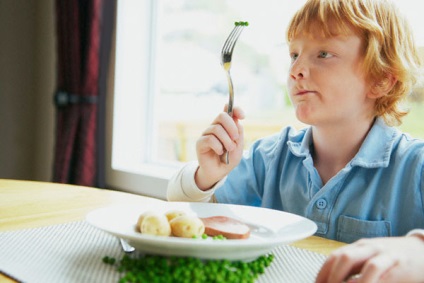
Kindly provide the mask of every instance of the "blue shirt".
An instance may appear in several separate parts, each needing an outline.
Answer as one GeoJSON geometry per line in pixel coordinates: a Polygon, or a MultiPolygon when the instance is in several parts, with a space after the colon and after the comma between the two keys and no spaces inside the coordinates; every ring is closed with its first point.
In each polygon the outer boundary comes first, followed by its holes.
{"type": "Polygon", "coordinates": [[[312,131],[310,127],[297,131],[290,127],[283,129],[281,133],[256,141],[241,162],[229,175],[223,186],[217,189],[215,195],[218,202],[258,206],[280,210],[300,215],[312,220],[319,226],[316,235],[349,243],[364,237],[400,236],[415,228],[424,228],[424,141],[413,139],[394,128],[387,126],[383,120],[378,117],[355,157],[339,172],[324,185],[313,163],[310,148],[312,141],[312,131]]]}

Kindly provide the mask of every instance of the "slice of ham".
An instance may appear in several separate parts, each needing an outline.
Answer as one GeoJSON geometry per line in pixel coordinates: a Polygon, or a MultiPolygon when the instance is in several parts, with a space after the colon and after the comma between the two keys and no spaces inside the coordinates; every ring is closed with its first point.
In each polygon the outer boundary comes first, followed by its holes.
{"type": "Polygon", "coordinates": [[[223,216],[211,216],[213,217],[200,218],[203,222],[205,226],[205,234],[211,237],[221,235],[228,239],[245,239],[249,238],[250,234],[250,228],[245,224],[239,221],[229,217],[223,216]]]}

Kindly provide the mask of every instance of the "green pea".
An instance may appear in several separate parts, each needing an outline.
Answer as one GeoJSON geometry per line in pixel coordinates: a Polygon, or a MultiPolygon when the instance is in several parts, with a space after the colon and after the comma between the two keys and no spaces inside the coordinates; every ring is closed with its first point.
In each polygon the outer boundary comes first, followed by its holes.
{"type": "Polygon", "coordinates": [[[237,26],[247,26],[250,24],[246,21],[238,21],[234,23],[236,27],[237,26]]]}
{"type": "MultiPolygon", "coordinates": [[[[115,264],[117,270],[122,274],[119,283],[130,282],[156,282],[160,283],[171,282],[179,283],[192,282],[198,283],[207,282],[224,282],[228,283],[251,282],[253,283],[258,276],[264,272],[266,268],[270,265],[274,257],[271,253],[270,255],[262,256],[251,262],[220,260],[201,260],[196,258],[168,257],[151,255],[139,256],[140,257],[124,255],[122,259],[115,264]]],[[[114,259],[106,256],[102,259],[105,264],[114,264],[114,259]]]]}

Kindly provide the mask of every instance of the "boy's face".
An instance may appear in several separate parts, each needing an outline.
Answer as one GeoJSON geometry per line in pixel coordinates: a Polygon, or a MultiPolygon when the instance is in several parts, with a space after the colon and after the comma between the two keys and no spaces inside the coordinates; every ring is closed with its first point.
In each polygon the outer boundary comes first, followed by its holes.
{"type": "Polygon", "coordinates": [[[318,28],[311,28],[309,33],[301,33],[292,39],[289,45],[290,55],[292,59],[288,80],[289,94],[296,111],[297,118],[304,123],[317,126],[336,126],[337,124],[344,125],[348,122],[360,121],[358,119],[369,119],[373,117],[373,108],[375,100],[368,97],[371,88],[361,67],[364,55],[363,39],[352,31],[347,34],[328,37],[324,37],[318,28]]]}

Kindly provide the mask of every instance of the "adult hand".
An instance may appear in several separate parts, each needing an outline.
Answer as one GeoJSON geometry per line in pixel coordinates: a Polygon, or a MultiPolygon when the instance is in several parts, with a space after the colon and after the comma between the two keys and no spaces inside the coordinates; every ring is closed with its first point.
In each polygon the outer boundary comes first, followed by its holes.
{"type": "MultiPolygon", "coordinates": [[[[244,113],[240,107],[233,107],[233,118],[225,112],[220,113],[211,124],[203,133],[196,143],[196,149],[199,165],[198,169],[195,176],[195,180],[198,187],[203,190],[209,189],[217,182],[227,175],[240,161],[242,156],[244,144],[243,128],[239,121],[244,118],[244,113]],[[219,157],[225,153],[225,151],[229,151],[229,164],[223,163],[219,157]]],[[[227,105],[224,110],[226,110],[227,105]]]]}
{"type": "Polygon", "coordinates": [[[388,282],[424,282],[424,240],[418,236],[409,236],[405,237],[381,238],[363,239],[334,251],[329,257],[321,269],[316,279],[316,283],[327,283],[356,282],[361,283],[388,282]],[[343,281],[355,274],[360,274],[357,279],[350,281],[343,281]]]}

